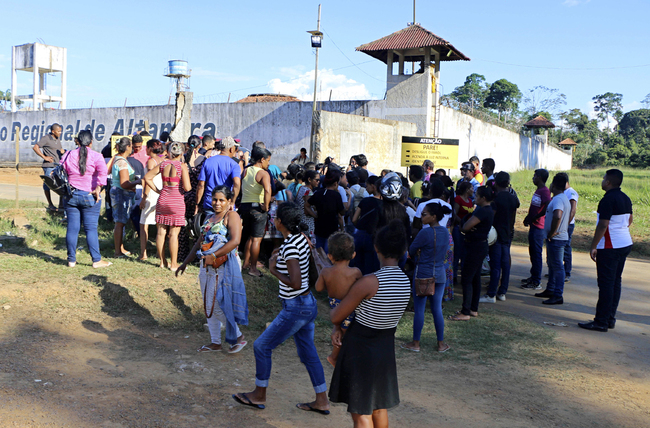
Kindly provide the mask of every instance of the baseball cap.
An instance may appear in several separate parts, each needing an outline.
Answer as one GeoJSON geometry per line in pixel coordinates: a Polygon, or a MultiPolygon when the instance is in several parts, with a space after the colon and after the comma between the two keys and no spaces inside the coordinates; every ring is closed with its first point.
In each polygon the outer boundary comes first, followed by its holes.
{"type": "Polygon", "coordinates": [[[475,166],[470,162],[464,162],[461,167],[460,169],[463,170],[475,171],[475,166]]]}
{"type": "Polygon", "coordinates": [[[240,145],[230,136],[226,136],[228,137],[223,138],[221,142],[225,150],[227,150],[231,148],[232,147],[236,147],[240,145]]]}

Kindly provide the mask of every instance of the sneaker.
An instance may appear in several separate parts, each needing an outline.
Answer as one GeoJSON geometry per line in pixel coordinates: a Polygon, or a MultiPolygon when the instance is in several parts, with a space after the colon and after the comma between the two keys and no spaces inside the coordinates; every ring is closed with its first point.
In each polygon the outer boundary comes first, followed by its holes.
{"type": "Polygon", "coordinates": [[[533,278],[531,277],[527,277],[529,278],[521,279],[521,282],[525,284],[525,283],[529,283],[529,282],[533,281],[533,278]]]}
{"type": "Polygon", "coordinates": [[[497,300],[502,301],[506,301],[506,295],[504,294],[497,294],[496,297],[497,300]]]}
{"type": "Polygon", "coordinates": [[[480,296],[479,303],[494,303],[496,302],[496,298],[495,297],[491,297],[487,295],[485,295],[481,297],[480,296]]]}
{"type": "Polygon", "coordinates": [[[535,290],[541,290],[542,288],[541,284],[538,282],[528,282],[530,283],[522,284],[521,287],[522,289],[535,290]]]}
{"type": "Polygon", "coordinates": [[[566,283],[570,282],[570,277],[565,277],[565,281],[564,282],[566,283]]]}

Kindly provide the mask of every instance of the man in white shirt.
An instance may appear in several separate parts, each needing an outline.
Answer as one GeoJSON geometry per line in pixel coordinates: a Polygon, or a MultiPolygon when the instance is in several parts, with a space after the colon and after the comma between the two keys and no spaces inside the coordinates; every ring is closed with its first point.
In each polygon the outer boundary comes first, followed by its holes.
{"type": "Polygon", "coordinates": [[[572,253],[571,240],[575,225],[575,217],[577,210],[577,205],[579,197],[578,193],[570,186],[568,174],[566,173],[557,173],[563,176],[567,179],[567,186],[564,192],[568,199],[571,206],[569,217],[568,237],[568,241],[564,251],[565,282],[569,282],[571,276],[572,264],[572,253]]]}

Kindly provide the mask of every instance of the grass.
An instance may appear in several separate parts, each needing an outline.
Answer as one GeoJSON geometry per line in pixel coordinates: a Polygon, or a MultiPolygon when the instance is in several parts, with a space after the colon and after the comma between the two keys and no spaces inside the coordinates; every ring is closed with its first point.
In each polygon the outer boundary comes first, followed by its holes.
{"type": "MultiPolygon", "coordinates": [[[[596,212],[598,204],[604,193],[601,187],[602,178],[607,168],[598,169],[573,169],[568,172],[571,186],[578,192],[579,196],[575,230],[572,240],[572,246],[574,250],[588,252],[596,225],[596,212]]],[[[634,220],[630,230],[634,242],[632,257],[650,258],[650,187],[647,182],[647,171],[638,169],[622,169],[624,176],[622,189],[632,200],[634,212],[634,220]]],[[[527,229],[521,224],[527,212],[535,187],[532,182],[533,171],[519,171],[511,174],[511,184],[516,191],[521,203],[521,207],[518,212],[515,237],[516,242],[527,245],[527,229]]],[[[549,185],[555,172],[551,172],[547,184],[549,185]]]]}
{"type": "MultiPolygon", "coordinates": [[[[141,263],[135,260],[111,259],[115,266],[100,270],[92,269],[88,249],[79,250],[75,269],[67,268],[65,242],[65,228],[58,217],[49,216],[42,210],[0,211],[0,231],[18,235],[23,239],[3,239],[2,260],[0,267],[0,302],[32,313],[44,322],[68,323],[74,325],[113,320],[125,328],[129,326],[152,332],[163,330],[193,332],[202,331],[204,322],[203,303],[197,282],[198,268],[191,265],[181,278],[175,278],[169,271],[159,269],[156,257],[141,263]],[[18,230],[11,225],[14,215],[26,216],[30,224],[28,229],[18,230]]],[[[539,366],[550,364],[578,362],[579,358],[557,343],[554,332],[519,317],[486,307],[477,322],[447,322],[445,329],[446,340],[454,346],[452,350],[444,354],[435,353],[436,337],[431,317],[427,317],[421,339],[424,358],[454,361],[465,364],[486,364],[500,360],[513,360],[539,366]]],[[[255,338],[280,311],[277,281],[268,273],[259,279],[245,275],[249,308],[249,325],[243,332],[255,338]]],[[[319,313],[316,323],[316,342],[321,352],[329,352],[331,327],[326,295],[318,294],[319,313]]],[[[106,259],[113,253],[112,225],[101,220],[100,225],[101,252],[106,259]]],[[[413,314],[407,312],[398,326],[397,343],[411,341],[413,314]]],[[[454,313],[460,304],[460,299],[445,303],[445,315],[454,313]]],[[[137,254],[138,242],[127,238],[127,248],[137,254]]],[[[408,357],[407,351],[398,351],[398,358],[408,357]]],[[[78,244],[85,247],[85,240],[82,234],[78,244]]],[[[150,254],[156,253],[151,245],[150,254]]]]}

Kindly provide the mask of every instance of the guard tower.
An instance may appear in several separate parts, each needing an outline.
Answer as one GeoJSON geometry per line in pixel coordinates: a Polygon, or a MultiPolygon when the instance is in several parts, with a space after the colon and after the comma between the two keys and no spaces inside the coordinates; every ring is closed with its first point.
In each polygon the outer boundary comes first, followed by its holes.
{"type": "Polygon", "coordinates": [[[188,62],[183,60],[168,60],[168,66],[165,70],[165,76],[170,78],[173,86],[172,90],[175,90],[176,93],[184,92],[185,91],[189,91],[189,80],[191,72],[188,68],[188,62]]]}
{"type": "Polygon", "coordinates": [[[16,112],[16,99],[32,101],[32,110],[44,110],[45,103],[60,102],[60,109],[66,109],[67,73],[67,49],[38,43],[31,43],[12,47],[12,67],[11,98],[12,112],[16,112]],[[33,95],[17,95],[17,71],[27,71],[33,73],[33,95]],[[47,73],[61,73],[61,92],[60,96],[47,95],[47,73]]]}
{"type": "Polygon", "coordinates": [[[439,137],[439,125],[440,63],[446,61],[470,60],[450,43],[415,23],[404,29],[372,42],[359,46],[356,50],[367,54],[387,64],[387,81],[386,100],[388,111],[387,119],[413,122],[417,124],[419,136],[439,137]],[[410,74],[405,73],[405,64],[411,63],[410,74]]]}

